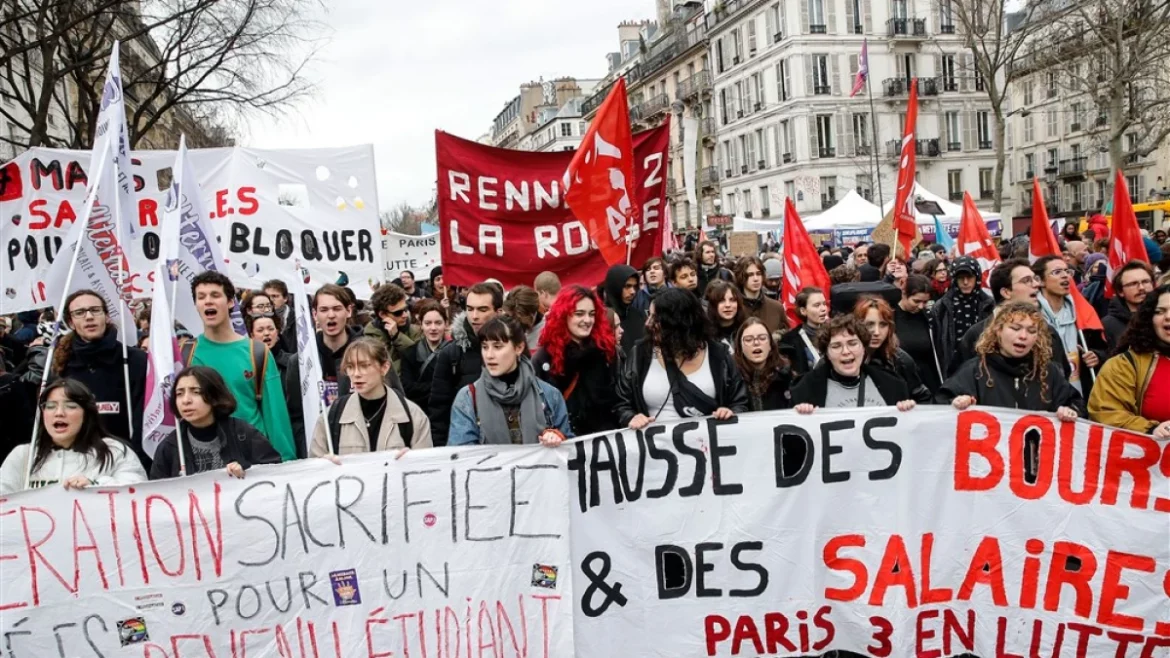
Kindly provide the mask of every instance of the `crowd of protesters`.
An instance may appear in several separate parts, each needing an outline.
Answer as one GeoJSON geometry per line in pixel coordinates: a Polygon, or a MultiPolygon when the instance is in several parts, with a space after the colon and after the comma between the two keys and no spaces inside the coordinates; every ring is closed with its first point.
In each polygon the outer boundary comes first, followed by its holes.
{"type": "Polygon", "coordinates": [[[790,315],[779,301],[782,261],[770,242],[759,255],[727,259],[714,241],[694,241],[690,249],[650,259],[639,269],[615,264],[595,286],[566,285],[551,271],[509,291],[491,278],[462,289],[444,284],[441,267],[424,283],[407,272],[361,301],[345,285],[325,284],[309,300],[322,372],[326,410],[319,418],[304,417],[294,303],[284,282],[274,279],[256,291],[238,291],[226,276],[211,271],[196,275],[190,290],[203,325],[179,331],[183,368],[174,378],[169,402],[178,426],[149,457],[142,443],[149,308],[138,310],[139,332],[124,349],[103,297],[87,289],[70,294],[60,312],[66,332],[49,355],[56,319],[53,310],[0,319],[0,414],[8,424],[0,450],[0,494],[54,484],[76,489],[219,471],[242,478],[250,467],[315,456],[338,462],[344,455],[472,444],[558,444],[570,437],[702,416],[724,419],[750,411],[892,406],[903,413],[923,404],[1000,407],[1052,413],[1062,420],[1085,419],[1170,439],[1170,273],[1170,247],[1161,231],[1147,239],[1150,263],[1132,261],[1105,279],[1106,235],[1082,235],[1072,223],[1059,235],[1063,254],[1029,261],[1026,237],[1000,243],[1001,260],[986,277],[978,261],[926,244],[910,258],[894,257],[885,243],[820,248],[832,287],[800,289],[790,315]],[[1096,309],[1105,330],[1080,330],[1071,291],[1075,286],[1096,309]],[[246,318],[247,337],[236,334],[230,316],[237,302],[246,318]]]}

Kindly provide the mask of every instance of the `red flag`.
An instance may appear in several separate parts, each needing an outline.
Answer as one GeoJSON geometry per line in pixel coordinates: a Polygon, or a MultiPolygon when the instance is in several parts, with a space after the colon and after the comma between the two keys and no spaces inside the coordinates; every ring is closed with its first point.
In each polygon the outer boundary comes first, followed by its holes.
{"type": "Polygon", "coordinates": [[[915,138],[917,114],[917,79],[912,79],[910,85],[909,98],[897,181],[895,203],[893,209],[895,230],[898,242],[902,247],[904,257],[909,257],[912,244],[916,234],[916,217],[913,190],[915,186],[916,162],[916,142],[915,138]]]}
{"type": "Polygon", "coordinates": [[[1049,220],[1043,196],[1039,186],[1038,180],[1033,178],[1032,220],[1029,236],[1029,259],[1032,263],[1045,256],[1061,256],[1061,250],[1049,220]]]}
{"type": "Polygon", "coordinates": [[[1079,289],[1075,285],[1071,285],[1070,290],[1074,305],[1077,327],[1079,331],[1090,330],[1094,330],[1103,331],[1103,326],[1096,310],[1083,296],[1079,289]]]}
{"type": "Polygon", "coordinates": [[[854,84],[850,94],[850,98],[855,96],[864,88],[869,74],[868,57],[868,51],[867,40],[863,40],[863,46],[859,57],[858,70],[856,74],[854,84]]]}
{"type": "Polygon", "coordinates": [[[991,271],[1001,260],[998,252],[987,230],[985,222],[975,205],[969,193],[964,192],[964,200],[960,226],[958,236],[958,254],[973,257],[978,261],[982,269],[982,284],[984,288],[988,288],[988,282],[991,271]]]}
{"type": "Polygon", "coordinates": [[[1117,170],[1115,180],[1111,238],[1109,244],[1106,280],[1106,297],[1112,297],[1113,293],[1111,281],[1115,273],[1128,262],[1136,260],[1149,264],[1148,256],[1134,212],[1126,181],[1120,170],[1117,170]]]}
{"type": "Polygon", "coordinates": [[[784,241],[782,249],[784,271],[781,286],[781,298],[786,310],[791,326],[796,326],[801,323],[799,316],[796,311],[795,297],[804,287],[818,287],[824,292],[827,302],[829,297],[831,283],[823,262],[816,250],[790,197],[786,201],[784,227],[784,241]]]}
{"type": "Polygon", "coordinates": [[[627,262],[631,243],[636,240],[640,219],[640,209],[636,203],[633,148],[625,81],[620,77],[600,108],[568,168],[565,172],[565,201],[577,218],[583,221],[591,237],[608,265],[627,262]]]}

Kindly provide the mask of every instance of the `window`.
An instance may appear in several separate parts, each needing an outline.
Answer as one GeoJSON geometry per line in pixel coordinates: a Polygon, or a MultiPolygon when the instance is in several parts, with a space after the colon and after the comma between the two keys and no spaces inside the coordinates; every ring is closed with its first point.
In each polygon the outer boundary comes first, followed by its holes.
{"type": "Polygon", "coordinates": [[[751,108],[747,98],[747,92],[744,81],[739,81],[734,84],[734,98],[736,106],[735,117],[742,118],[745,113],[749,113],[751,108]]]}
{"type": "Polygon", "coordinates": [[[987,150],[992,148],[992,136],[990,130],[989,111],[980,111],[975,114],[978,136],[979,148],[983,150],[987,150]]]}
{"type": "Polygon", "coordinates": [[[854,34],[864,34],[864,6],[862,0],[846,0],[851,4],[852,14],[854,21],[854,25],[847,25],[847,30],[854,34]]]}
{"type": "Polygon", "coordinates": [[[581,121],[578,126],[579,131],[578,135],[584,136],[587,132],[587,122],[581,121]]]}
{"type": "Polygon", "coordinates": [[[948,189],[948,195],[950,200],[955,201],[959,201],[963,199],[962,172],[961,168],[947,171],[948,189]]]}
{"type": "Polygon", "coordinates": [[[1071,210],[1081,210],[1083,207],[1083,185],[1080,183],[1076,183],[1069,186],[1069,190],[1067,197],[1071,199],[1071,210]]]}
{"type": "Polygon", "coordinates": [[[767,167],[767,149],[765,139],[765,132],[763,128],[759,128],[755,132],[754,148],[753,149],[756,154],[757,161],[755,163],[758,168],[763,169],[767,167]]]}
{"type": "Polygon", "coordinates": [[[787,60],[781,60],[775,67],[777,80],[778,96],[779,101],[782,102],[789,100],[788,74],[787,68],[787,60]]]}
{"type": "Polygon", "coordinates": [[[767,21],[769,28],[772,32],[771,37],[773,42],[777,42],[781,40],[783,35],[783,21],[780,9],[780,4],[776,3],[769,8],[767,16],[767,21]]]}
{"type": "Polygon", "coordinates": [[[1035,161],[1034,154],[1029,153],[1024,155],[1024,166],[1027,178],[1032,178],[1035,174],[1035,161]]]}
{"type": "Polygon", "coordinates": [[[1140,196],[1140,186],[1139,177],[1136,175],[1128,175],[1126,178],[1126,182],[1128,189],[1130,199],[1132,203],[1138,203],[1140,196]]]}
{"type": "Polygon", "coordinates": [[[816,115],[817,144],[819,151],[819,157],[823,158],[835,156],[832,129],[833,115],[816,115]]]}
{"type": "Polygon", "coordinates": [[[740,193],[742,196],[742,211],[749,216],[753,212],[752,194],[750,189],[745,189],[740,193]]]}
{"type": "Polygon", "coordinates": [[[956,57],[952,54],[943,55],[941,61],[942,69],[941,73],[942,79],[943,90],[950,92],[958,91],[958,82],[956,74],[956,57]]]}
{"type": "Polygon", "coordinates": [[[715,51],[717,72],[722,73],[726,70],[725,69],[723,43],[723,39],[716,39],[716,44],[715,51]]]}
{"type": "Polygon", "coordinates": [[[785,197],[792,200],[795,203],[797,200],[795,182],[790,180],[784,182],[785,197]]]}
{"type": "Polygon", "coordinates": [[[905,20],[907,17],[907,5],[906,0],[893,0],[892,5],[892,17],[896,19],[905,20]]]}
{"type": "Polygon", "coordinates": [[[757,51],[757,22],[754,17],[747,22],[747,36],[748,52],[749,56],[754,56],[757,51]]]}
{"type": "Polygon", "coordinates": [[[1025,80],[1022,85],[1023,91],[1023,101],[1024,105],[1030,105],[1034,102],[1033,89],[1034,85],[1032,79],[1025,80]]]}
{"type": "Polygon", "coordinates": [[[762,72],[757,72],[752,75],[752,87],[754,91],[754,110],[757,111],[764,109],[766,102],[763,74],[762,72]]]}
{"type": "Polygon", "coordinates": [[[760,207],[763,214],[767,214],[770,204],[770,194],[768,186],[764,185],[759,187],[758,192],[759,190],[760,207]]]}
{"type": "Polygon", "coordinates": [[[780,122],[777,134],[780,141],[781,162],[787,164],[793,160],[791,135],[790,134],[790,123],[787,119],[780,122]]]}
{"type": "Polygon", "coordinates": [[[733,192],[727,195],[726,206],[728,214],[735,215],[737,214],[736,201],[736,196],[733,192]]]}
{"type": "Polygon", "coordinates": [[[980,168],[978,173],[979,177],[980,199],[991,199],[994,195],[993,174],[994,170],[991,168],[980,168]]]}
{"type": "Polygon", "coordinates": [[[732,44],[733,64],[737,64],[743,60],[743,46],[741,33],[739,29],[731,31],[732,44]]]}
{"type": "Polygon", "coordinates": [[[719,91],[721,123],[723,125],[727,125],[729,121],[728,119],[729,111],[727,89],[722,87],[719,91]]]}
{"type": "Polygon", "coordinates": [[[831,94],[828,56],[823,54],[812,56],[813,74],[814,94],[819,95],[826,95],[831,94]]]}
{"type": "Polygon", "coordinates": [[[836,176],[824,176],[820,178],[821,198],[821,203],[822,209],[827,209],[835,205],[837,198],[836,192],[837,182],[836,176]]]}
{"type": "Polygon", "coordinates": [[[853,137],[856,147],[858,155],[867,155],[871,153],[870,146],[870,140],[869,119],[868,114],[853,114],[852,119],[853,137]]]}
{"type": "Polygon", "coordinates": [[[1057,112],[1055,109],[1051,109],[1046,112],[1046,136],[1050,138],[1057,136],[1057,112]]]}
{"type": "Polygon", "coordinates": [[[1056,97],[1057,93],[1056,73],[1052,72],[1048,72],[1046,75],[1046,80],[1047,98],[1051,99],[1056,97]]]}
{"type": "Polygon", "coordinates": [[[1033,115],[1029,114],[1028,116],[1022,118],[1024,126],[1024,140],[1026,144],[1035,141],[1033,115]]]}
{"type": "Polygon", "coordinates": [[[948,111],[945,115],[945,126],[947,146],[947,151],[960,151],[962,147],[961,138],[960,116],[958,111],[948,111]]]}
{"type": "Polygon", "coordinates": [[[939,5],[940,7],[940,31],[944,34],[953,34],[955,31],[955,27],[953,15],[953,7],[950,0],[941,0],[939,5]]]}
{"type": "Polygon", "coordinates": [[[981,69],[979,66],[977,61],[972,61],[972,65],[974,69],[974,73],[975,91],[985,91],[985,86],[984,77],[981,69]]]}
{"type": "Polygon", "coordinates": [[[1070,116],[1070,131],[1076,131],[1080,130],[1082,125],[1083,107],[1082,103],[1072,103],[1070,107],[1069,118],[1070,116]]]}
{"type": "Polygon", "coordinates": [[[856,177],[856,185],[857,193],[863,198],[867,200],[872,200],[873,195],[872,188],[873,188],[872,177],[870,174],[858,174],[856,177]]]}
{"type": "Polygon", "coordinates": [[[1058,154],[1057,149],[1053,148],[1047,149],[1046,160],[1046,169],[1056,169],[1057,167],[1058,154]]]}
{"type": "Polygon", "coordinates": [[[731,176],[735,169],[733,149],[730,141],[725,141],[722,143],[721,158],[724,165],[725,173],[725,177],[731,176]]]}
{"type": "Polygon", "coordinates": [[[746,135],[740,135],[738,138],[738,153],[742,155],[744,159],[740,164],[740,173],[747,173],[749,167],[749,163],[751,159],[748,149],[748,141],[746,135]]]}
{"type": "Polygon", "coordinates": [[[1097,209],[1103,209],[1105,204],[1106,181],[1102,180],[1096,181],[1096,196],[1093,207],[1097,209]]]}
{"type": "Polygon", "coordinates": [[[824,0],[808,0],[809,8],[808,14],[809,22],[810,32],[816,34],[822,34],[826,33],[826,24],[824,8],[824,0]]]}
{"type": "Polygon", "coordinates": [[[572,124],[566,122],[560,124],[560,132],[562,137],[572,137],[572,124]]]}

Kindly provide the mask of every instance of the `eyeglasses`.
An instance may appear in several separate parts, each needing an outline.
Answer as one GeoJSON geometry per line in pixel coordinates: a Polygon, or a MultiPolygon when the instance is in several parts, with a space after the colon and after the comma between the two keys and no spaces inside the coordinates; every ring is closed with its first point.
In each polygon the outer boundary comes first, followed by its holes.
{"type": "Polygon", "coordinates": [[[742,342],[749,345],[764,344],[768,342],[768,335],[759,335],[757,336],[742,336],[742,342]]]}
{"type": "Polygon", "coordinates": [[[1065,268],[1058,268],[1052,270],[1048,272],[1049,275],[1056,276],[1062,276],[1070,274],[1072,270],[1065,268]]]}
{"type": "Polygon", "coordinates": [[[409,310],[405,307],[398,309],[387,309],[386,312],[396,317],[400,317],[405,314],[409,310]]]}
{"type": "Polygon", "coordinates": [[[1037,279],[1033,276],[1030,276],[1019,279],[1015,283],[1027,285],[1032,286],[1030,285],[1035,285],[1037,279]]]}
{"type": "Polygon", "coordinates": [[[99,306],[83,308],[71,310],[69,315],[74,319],[82,319],[90,315],[96,318],[103,316],[105,312],[103,308],[99,306]]]}
{"type": "Polygon", "coordinates": [[[1133,281],[1122,285],[1121,287],[1125,289],[1131,289],[1143,287],[1152,287],[1152,281],[1148,280],[1142,280],[1138,281],[1133,281]]]}
{"type": "Polygon", "coordinates": [[[254,304],[250,307],[255,311],[262,312],[269,312],[274,310],[273,304],[264,304],[254,304]]]}
{"type": "Polygon", "coordinates": [[[71,401],[66,401],[62,403],[54,401],[44,402],[41,408],[45,411],[52,412],[58,409],[59,405],[63,405],[63,408],[67,411],[76,411],[81,409],[81,407],[78,403],[71,401]]]}

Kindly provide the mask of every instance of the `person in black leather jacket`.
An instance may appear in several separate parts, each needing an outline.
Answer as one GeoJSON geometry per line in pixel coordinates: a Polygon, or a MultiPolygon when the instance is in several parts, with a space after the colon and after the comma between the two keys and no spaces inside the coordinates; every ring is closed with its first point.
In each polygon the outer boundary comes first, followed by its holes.
{"type": "Polygon", "coordinates": [[[723,419],[748,411],[749,404],[746,387],[729,352],[710,338],[710,328],[699,299],[687,290],[673,288],[658,292],[652,303],[646,337],[634,346],[618,377],[618,413],[620,425],[639,430],[651,423],[671,421],[688,417],[712,416],[723,419]]]}
{"type": "Polygon", "coordinates": [[[898,341],[894,331],[894,314],[892,308],[885,300],[871,296],[863,296],[856,304],[853,311],[853,316],[865,324],[870,333],[869,350],[870,354],[869,362],[886,369],[899,377],[904,381],[912,399],[919,403],[930,403],[934,395],[922,382],[917,365],[912,357],[898,346],[898,341]]]}
{"type": "Polygon", "coordinates": [[[826,356],[793,386],[791,393],[794,409],[800,414],[811,414],[817,408],[847,408],[895,406],[901,411],[909,411],[916,406],[904,381],[892,372],[866,361],[870,336],[865,324],[851,315],[842,315],[834,318],[819,330],[816,337],[816,347],[826,356]]]}

